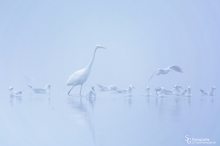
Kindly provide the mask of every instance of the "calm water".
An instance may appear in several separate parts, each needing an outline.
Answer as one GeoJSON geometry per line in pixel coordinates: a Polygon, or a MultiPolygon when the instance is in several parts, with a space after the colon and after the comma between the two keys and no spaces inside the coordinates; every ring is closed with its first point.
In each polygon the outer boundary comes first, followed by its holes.
{"type": "Polygon", "coordinates": [[[47,146],[71,146],[75,145],[80,146],[135,146],[144,146],[148,145],[155,146],[188,145],[185,140],[185,135],[198,138],[209,138],[213,141],[219,142],[220,128],[218,115],[219,117],[219,100],[217,96],[213,98],[209,97],[192,96],[191,98],[179,97],[172,96],[164,98],[146,97],[138,94],[131,97],[108,93],[98,93],[96,101],[90,102],[84,98],[80,102],[79,97],[57,96],[52,95],[51,103],[48,102],[46,95],[39,96],[35,95],[24,96],[22,101],[16,101],[12,104],[5,99],[1,99],[0,124],[0,145],[5,146],[47,146]]]}

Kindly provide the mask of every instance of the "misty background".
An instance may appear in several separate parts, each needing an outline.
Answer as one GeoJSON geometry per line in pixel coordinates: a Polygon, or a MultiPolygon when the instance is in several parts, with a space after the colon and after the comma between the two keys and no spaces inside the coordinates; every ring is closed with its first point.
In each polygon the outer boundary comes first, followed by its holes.
{"type": "MultiPolygon", "coordinates": [[[[216,86],[218,96],[220,84],[219,73],[220,51],[220,1],[216,0],[186,0],[182,1],[170,0],[166,1],[160,0],[148,1],[150,0],[115,0],[107,1],[95,0],[91,1],[81,0],[40,0],[36,1],[32,0],[4,0],[0,2],[0,66],[1,70],[0,81],[1,106],[8,102],[8,87],[11,86],[24,91],[24,98],[28,98],[29,92],[27,84],[42,87],[49,82],[52,86],[52,96],[58,100],[65,100],[69,89],[66,85],[66,81],[71,73],[87,65],[91,57],[96,44],[100,44],[106,47],[108,50],[101,50],[97,52],[95,61],[89,78],[83,89],[83,94],[87,94],[92,85],[101,84],[114,84],[125,89],[130,83],[135,86],[137,95],[144,94],[148,79],[155,70],[159,68],[163,68],[172,65],[178,65],[182,67],[184,72],[183,74],[173,73],[153,79],[150,84],[151,87],[163,86],[171,89],[176,84],[192,87],[192,94],[196,96],[200,96],[199,88],[209,90],[211,86],[216,86]]],[[[76,95],[79,91],[78,87],[73,90],[76,95]]],[[[216,119],[210,119],[217,122],[220,119],[217,116],[216,119]]],[[[220,134],[217,130],[213,135],[220,134]]],[[[217,113],[210,113],[214,117],[217,113]]],[[[219,111],[219,106],[216,111],[219,111]]]]}

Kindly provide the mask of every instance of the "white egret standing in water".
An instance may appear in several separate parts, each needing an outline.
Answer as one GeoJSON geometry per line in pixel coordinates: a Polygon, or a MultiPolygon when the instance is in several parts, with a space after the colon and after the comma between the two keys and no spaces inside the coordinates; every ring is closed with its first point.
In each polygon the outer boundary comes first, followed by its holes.
{"type": "Polygon", "coordinates": [[[100,46],[96,46],[95,50],[94,51],[93,56],[91,60],[87,66],[81,69],[76,71],[70,75],[68,79],[66,84],[68,85],[66,86],[72,86],[68,93],[69,96],[71,91],[75,86],[81,85],[79,86],[81,86],[80,89],[80,97],[81,95],[82,87],[83,85],[87,80],[90,74],[93,63],[94,63],[96,52],[99,49],[105,49],[105,47],[100,46]]]}
{"type": "Polygon", "coordinates": [[[155,71],[148,80],[148,82],[156,75],[157,76],[161,75],[165,75],[169,73],[170,71],[174,71],[179,73],[183,73],[183,71],[181,67],[176,65],[171,66],[166,68],[161,68],[155,71]]]}

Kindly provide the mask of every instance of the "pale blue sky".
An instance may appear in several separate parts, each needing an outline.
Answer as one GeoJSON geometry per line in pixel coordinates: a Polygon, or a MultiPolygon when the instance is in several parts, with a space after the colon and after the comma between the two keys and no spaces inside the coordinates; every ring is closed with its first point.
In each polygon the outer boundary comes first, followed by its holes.
{"type": "Polygon", "coordinates": [[[61,1],[55,0],[41,0],[37,1],[23,0],[9,0],[0,2],[0,39],[1,57],[0,64],[3,69],[3,82],[7,85],[17,83],[22,84],[24,75],[42,82],[48,81],[65,87],[65,82],[69,74],[75,70],[84,66],[89,61],[94,47],[97,43],[105,46],[109,49],[98,53],[89,83],[94,84],[98,82],[126,85],[132,82],[143,89],[146,84],[146,79],[156,68],[176,64],[182,66],[186,73],[182,76],[173,74],[174,77],[168,77],[159,81],[166,85],[167,80],[178,79],[179,83],[184,84],[190,84],[207,88],[213,84],[217,84],[216,80],[219,80],[217,76],[220,72],[218,68],[220,43],[220,9],[219,11],[220,2],[216,0],[209,1],[205,0],[196,0],[174,1],[176,0],[162,1],[133,0],[125,1],[77,1],[67,0],[61,1]]]}

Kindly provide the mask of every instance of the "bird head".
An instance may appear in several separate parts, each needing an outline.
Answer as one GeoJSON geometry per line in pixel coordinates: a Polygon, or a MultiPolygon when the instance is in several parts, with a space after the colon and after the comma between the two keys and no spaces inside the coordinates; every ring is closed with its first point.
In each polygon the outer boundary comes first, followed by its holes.
{"type": "Polygon", "coordinates": [[[48,85],[45,85],[46,90],[47,89],[51,89],[51,85],[50,84],[46,84],[48,85]]]}
{"type": "Polygon", "coordinates": [[[100,45],[96,45],[96,49],[107,49],[105,47],[100,45]]]}

